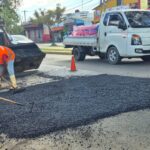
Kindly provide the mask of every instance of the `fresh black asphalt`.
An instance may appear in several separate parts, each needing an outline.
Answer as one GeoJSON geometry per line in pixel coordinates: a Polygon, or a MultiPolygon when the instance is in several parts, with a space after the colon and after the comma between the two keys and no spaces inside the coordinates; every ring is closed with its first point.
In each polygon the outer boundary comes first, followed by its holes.
{"type": "Polygon", "coordinates": [[[87,124],[95,121],[99,119],[112,116],[126,112],[133,111],[150,108],[150,79],[138,78],[127,77],[108,75],[98,75],[100,76],[78,77],[72,77],[68,79],[63,78],[56,82],[47,83],[45,84],[28,87],[25,92],[14,95],[8,92],[6,93],[0,93],[1,97],[9,98],[21,103],[26,104],[26,106],[24,107],[7,104],[3,102],[0,102],[0,134],[3,133],[10,137],[21,138],[29,138],[47,134],[54,131],[65,129],[69,127],[74,127],[87,124]],[[31,106],[32,101],[34,104],[33,109],[30,113],[31,106]]]}

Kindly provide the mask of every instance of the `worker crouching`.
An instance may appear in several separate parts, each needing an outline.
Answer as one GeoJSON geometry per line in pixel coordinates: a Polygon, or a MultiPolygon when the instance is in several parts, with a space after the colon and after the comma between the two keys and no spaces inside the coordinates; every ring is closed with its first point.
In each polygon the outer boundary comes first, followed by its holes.
{"type": "Polygon", "coordinates": [[[11,85],[10,89],[15,89],[17,88],[17,84],[15,74],[14,68],[15,54],[11,49],[3,46],[0,46],[0,76],[2,77],[4,75],[5,71],[6,68],[9,75],[11,83],[11,85]]]}

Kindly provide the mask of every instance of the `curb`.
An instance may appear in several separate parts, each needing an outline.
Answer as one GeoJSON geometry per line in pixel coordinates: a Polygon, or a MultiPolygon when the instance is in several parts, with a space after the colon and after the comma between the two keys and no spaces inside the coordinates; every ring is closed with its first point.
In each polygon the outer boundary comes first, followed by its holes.
{"type": "Polygon", "coordinates": [[[53,49],[49,48],[40,48],[44,53],[49,54],[56,54],[67,55],[71,55],[72,53],[71,49],[67,49],[61,48],[63,49],[57,48],[59,49],[55,48],[56,49],[52,48],[53,49]]]}
{"type": "Polygon", "coordinates": [[[65,55],[72,55],[70,51],[70,53],[60,52],[49,52],[43,51],[44,53],[48,54],[52,54],[65,55]]]}

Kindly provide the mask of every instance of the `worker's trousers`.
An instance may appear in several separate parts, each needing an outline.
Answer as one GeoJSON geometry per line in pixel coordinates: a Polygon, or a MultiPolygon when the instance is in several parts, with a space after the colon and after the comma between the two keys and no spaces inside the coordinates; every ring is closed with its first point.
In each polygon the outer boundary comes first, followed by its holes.
{"type": "MultiPolygon", "coordinates": [[[[9,61],[7,64],[7,69],[9,76],[11,76],[15,75],[14,68],[14,61],[9,61]]],[[[0,76],[2,76],[4,72],[4,70],[5,68],[3,64],[1,65],[0,66],[0,76]]]]}
{"type": "Polygon", "coordinates": [[[11,76],[15,75],[14,68],[14,61],[12,60],[13,61],[9,61],[7,64],[7,69],[9,76],[11,76]]]}
{"type": "Polygon", "coordinates": [[[0,64],[0,77],[3,75],[4,71],[4,65],[2,64],[0,64]]]}

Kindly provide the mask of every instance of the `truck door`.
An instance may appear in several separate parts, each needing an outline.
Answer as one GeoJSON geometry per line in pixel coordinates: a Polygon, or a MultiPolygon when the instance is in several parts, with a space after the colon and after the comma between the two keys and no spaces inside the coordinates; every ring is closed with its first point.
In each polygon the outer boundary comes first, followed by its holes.
{"type": "Polygon", "coordinates": [[[128,38],[127,32],[128,34],[127,30],[126,24],[124,19],[121,13],[111,13],[109,17],[109,19],[107,28],[107,32],[106,43],[108,48],[110,45],[114,45],[117,48],[120,55],[121,56],[126,56],[127,54],[127,36],[128,38]],[[124,26],[125,28],[126,26],[126,28],[122,29],[118,26],[120,26],[120,24],[124,26]]]}
{"type": "Polygon", "coordinates": [[[102,14],[105,16],[102,16],[102,20],[104,20],[100,23],[100,27],[99,31],[100,30],[99,34],[99,38],[100,42],[99,40],[100,46],[100,51],[104,53],[106,52],[107,46],[107,26],[109,17],[109,13],[105,13],[107,14],[102,14]]]}

